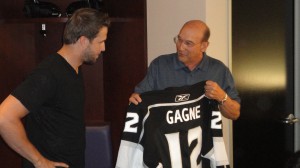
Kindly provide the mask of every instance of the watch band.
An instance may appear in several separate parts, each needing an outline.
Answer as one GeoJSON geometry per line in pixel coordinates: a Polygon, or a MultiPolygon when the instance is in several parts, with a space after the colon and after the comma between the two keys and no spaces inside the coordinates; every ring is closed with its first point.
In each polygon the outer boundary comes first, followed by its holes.
{"type": "Polygon", "coordinates": [[[223,105],[227,99],[228,97],[227,93],[226,93],[224,98],[218,103],[221,105],[223,105]]]}

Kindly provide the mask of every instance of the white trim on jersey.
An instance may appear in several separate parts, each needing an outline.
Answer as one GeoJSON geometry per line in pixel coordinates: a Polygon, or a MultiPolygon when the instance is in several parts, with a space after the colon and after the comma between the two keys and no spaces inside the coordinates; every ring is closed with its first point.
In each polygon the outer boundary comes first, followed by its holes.
{"type": "Polygon", "coordinates": [[[122,140],[120,145],[119,152],[119,153],[123,153],[126,155],[122,155],[122,159],[118,157],[117,161],[116,168],[126,167],[131,168],[140,168],[141,165],[144,165],[143,167],[145,168],[149,168],[145,165],[143,163],[143,154],[144,148],[139,144],[128,141],[122,140]],[[130,158],[135,158],[134,160],[130,158]]]}

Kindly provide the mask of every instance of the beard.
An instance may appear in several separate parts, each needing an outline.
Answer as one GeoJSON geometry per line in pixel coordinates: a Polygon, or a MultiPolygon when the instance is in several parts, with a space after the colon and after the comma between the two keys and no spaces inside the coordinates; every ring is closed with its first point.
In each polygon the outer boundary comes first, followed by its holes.
{"type": "Polygon", "coordinates": [[[94,65],[92,64],[96,63],[97,59],[98,58],[103,54],[101,53],[97,56],[99,57],[95,57],[96,54],[93,53],[90,49],[91,48],[87,48],[83,54],[83,64],[90,65],[94,65]]]}

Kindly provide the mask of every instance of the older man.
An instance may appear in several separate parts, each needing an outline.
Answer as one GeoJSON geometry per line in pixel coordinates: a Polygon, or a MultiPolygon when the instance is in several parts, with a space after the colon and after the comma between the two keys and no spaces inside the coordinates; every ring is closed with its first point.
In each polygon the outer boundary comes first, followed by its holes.
{"type": "Polygon", "coordinates": [[[160,90],[170,87],[175,87],[194,84],[201,81],[207,80],[205,87],[205,94],[208,98],[213,99],[219,102],[219,107],[222,114],[224,117],[235,120],[240,116],[240,99],[237,92],[232,75],[228,68],[220,61],[209,56],[205,52],[209,44],[210,31],[207,25],[203,22],[199,20],[192,20],[185,23],[178,34],[174,39],[176,45],[177,53],[167,54],[169,55],[163,55],[155,59],[151,64],[145,77],[135,88],[135,93],[133,93],[129,99],[130,102],[137,104],[142,101],[139,95],[145,91],[160,90]]]}

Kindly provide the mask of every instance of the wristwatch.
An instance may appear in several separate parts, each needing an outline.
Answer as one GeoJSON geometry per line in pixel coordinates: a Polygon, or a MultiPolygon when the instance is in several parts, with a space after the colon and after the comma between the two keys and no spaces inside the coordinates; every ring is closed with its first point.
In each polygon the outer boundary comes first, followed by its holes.
{"type": "Polygon", "coordinates": [[[227,99],[228,97],[228,95],[226,93],[225,96],[219,103],[219,105],[223,105],[227,99]]]}

